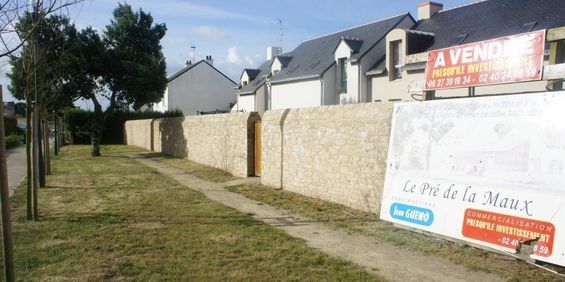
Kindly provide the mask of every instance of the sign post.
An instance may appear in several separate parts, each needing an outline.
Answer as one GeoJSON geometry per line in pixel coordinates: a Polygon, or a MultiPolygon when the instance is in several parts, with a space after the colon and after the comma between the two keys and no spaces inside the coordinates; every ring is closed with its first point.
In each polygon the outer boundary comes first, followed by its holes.
{"type": "Polygon", "coordinates": [[[441,49],[429,51],[425,77],[425,91],[447,89],[509,83],[538,80],[542,78],[545,37],[545,30],[538,31],[473,43],[441,49]]]}
{"type": "Polygon", "coordinates": [[[394,107],[385,181],[380,214],[381,219],[510,253],[521,253],[523,244],[532,246],[530,258],[565,266],[565,142],[565,110],[565,91],[525,94],[428,101],[421,103],[397,103],[394,107]]]}

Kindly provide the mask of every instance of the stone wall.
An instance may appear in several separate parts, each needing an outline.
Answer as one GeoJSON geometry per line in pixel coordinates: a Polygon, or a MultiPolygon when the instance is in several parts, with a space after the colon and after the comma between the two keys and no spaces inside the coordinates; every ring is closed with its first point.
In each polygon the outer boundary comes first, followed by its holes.
{"type": "Polygon", "coordinates": [[[338,203],[354,208],[372,212],[379,212],[383,188],[389,139],[392,105],[377,103],[347,105],[266,111],[262,119],[262,184],[295,192],[304,195],[338,203]]]}
{"type": "Polygon", "coordinates": [[[151,129],[152,119],[146,119],[144,120],[137,120],[127,121],[124,132],[124,138],[125,142],[129,145],[133,145],[139,147],[149,150],[151,150],[151,129]]]}
{"type": "Polygon", "coordinates": [[[125,127],[127,144],[137,146],[176,157],[186,158],[193,161],[227,171],[236,176],[243,177],[253,174],[254,156],[253,142],[254,134],[254,122],[260,118],[257,113],[239,113],[234,113],[213,115],[195,116],[126,122],[125,127]]]}

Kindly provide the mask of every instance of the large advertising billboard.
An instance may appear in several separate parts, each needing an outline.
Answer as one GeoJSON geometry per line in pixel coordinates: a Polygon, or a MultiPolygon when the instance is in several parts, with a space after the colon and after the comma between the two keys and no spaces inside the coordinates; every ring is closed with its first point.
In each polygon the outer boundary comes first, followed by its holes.
{"type": "Polygon", "coordinates": [[[397,103],[394,110],[384,189],[380,214],[381,219],[482,245],[502,251],[516,253],[524,243],[533,246],[531,258],[565,266],[565,110],[565,92],[541,93],[428,101],[420,103],[397,103]]]}
{"type": "Polygon", "coordinates": [[[430,51],[428,55],[425,78],[425,90],[434,90],[497,84],[537,80],[542,79],[542,71],[545,37],[545,30],[538,31],[484,41],[447,48],[430,51]]]}

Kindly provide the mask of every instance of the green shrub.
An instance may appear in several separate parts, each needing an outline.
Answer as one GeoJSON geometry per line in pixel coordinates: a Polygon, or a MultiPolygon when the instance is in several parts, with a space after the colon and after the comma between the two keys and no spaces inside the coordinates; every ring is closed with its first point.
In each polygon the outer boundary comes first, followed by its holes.
{"type": "Polygon", "coordinates": [[[19,145],[19,139],[20,139],[18,135],[16,134],[13,134],[6,136],[5,140],[6,148],[10,148],[19,145]]]}
{"type": "MultiPolygon", "coordinates": [[[[182,111],[171,111],[163,113],[157,112],[130,112],[118,111],[110,114],[106,120],[101,142],[103,144],[124,144],[124,123],[129,120],[146,119],[150,119],[182,116],[182,111]]],[[[94,112],[80,109],[70,109],[65,112],[64,117],[64,128],[70,132],[71,143],[76,144],[90,144],[90,135],[92,127],[94,124],[94,112]]]]}

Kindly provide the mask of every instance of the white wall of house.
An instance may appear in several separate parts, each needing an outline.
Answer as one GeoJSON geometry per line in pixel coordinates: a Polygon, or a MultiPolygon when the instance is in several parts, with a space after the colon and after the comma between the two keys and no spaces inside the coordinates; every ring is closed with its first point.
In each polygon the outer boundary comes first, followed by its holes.
{"type": "Polygon", "coordinates": [[[336,82],[337,76],[336,72],[337,70],[337,64],[333,64],[323,75],[323,105],[334,105],[339,104],[337,90],[337,86],[336,82]]]}
{"type": "Polygon", "coordinates": [[[273,73],[273,74],[281,70],[283,66],[282,65],[278,59],[275,59],[272,64],[271,67],[271,73],[273,73]]]}
{"type": "Polygon", "coordinates": [[[318,78],[314,80],[309,80],[305,81],[275,84],[271,85],[271,109],[299,108],[321,106],[321,82],[318,78]]]}
{"type": "Polygon", "coordinates": [[[168,109],[179,109],[183,111],[184,115],[196,115],[198,111],[210,111],[220,109],[226,109],[235,98],[234,83],[205,62],[198,64],[191,69],[168,83],[168,109]]]}
{"type": "Polygon", "coordinates": [[[251,94],[249,95],[239,95],[238,98],[237,110],[242,111],[248,112],[252,112],[255,111],[255,94],[251,94]]]}
{"type": "Polygon", "coordinates": [[[266,90],[267,86],[265,85],[257,89],[255,103],[256,103],[255,110],[257,112],[261,115],[267,110],[267,103],[266,90]]]}
{"type": "Polygon", "coordinates": [[[248,75],[247,72],[243,72],[240,83],[243,85],[247,84],[247,82],[248,84],[250,80],[248,75]]]}
{"type": "Polygon", "coordinates": [[[164,112],[168,110],[168,88],[166,88],[162,99],[161,100],[161,101],[153,105],[153,110],[156,111],[160,112],[164,112]]]}
{"type": "Polygon", "coordinates": [[[347,62],[347,92],[339,94],[339,104],[347,104],[358,103],[359,91],[359,65],[355,64],[351,64],[350,62],[347,62]]]}
{"type": "Polygon", "coordinates": [[[351,54],[351,50],[344,40],[342,40],[339,44],[334,53],[334,56],[336,60],[340,58],[349,58],[351,54]]]}

